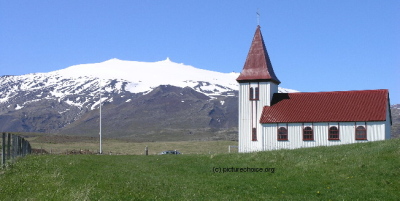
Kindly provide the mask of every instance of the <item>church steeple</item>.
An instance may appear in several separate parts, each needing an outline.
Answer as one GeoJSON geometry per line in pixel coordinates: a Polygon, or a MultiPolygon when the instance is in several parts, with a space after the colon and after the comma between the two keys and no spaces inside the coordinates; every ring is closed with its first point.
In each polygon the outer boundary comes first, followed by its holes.
{"type": "Polygon", "coordinates": [[[274,94],[278,92],[278,86],[280,83],[273,70],[263,39],[260,29],[258,25],[242,71],[237,80],[239,83],[239,123],[238,127],[239,137],[239,152],[244,152],[248,150],[254,150],[253,146],[261,148],[264,142],[261,134],[263,129],[259,121],[262,113],[262,109],[266,106],[271,106],[271,101],[274,94]]]}
{"type": "Polygon", "coordinates": [[[259,25],[258,25],[248,54],[242,71],[237,79],[236,79],[239,83],[257,81],[257,82],[264,81],[270,81],[276,84],[280,84],[279,80],[275,74],[266,48],[263,39],[259,25]]]}

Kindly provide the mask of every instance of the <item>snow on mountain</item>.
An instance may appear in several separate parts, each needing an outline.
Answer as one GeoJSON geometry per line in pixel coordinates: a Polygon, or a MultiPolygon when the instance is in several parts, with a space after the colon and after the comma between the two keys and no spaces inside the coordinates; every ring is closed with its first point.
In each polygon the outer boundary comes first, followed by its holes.
{"type": "MultiPolygon", "coordinates": [[[[102,93],[115,94],[122,94],[126,92],[134,93],[149,93],[153,89],[161,85],[170,85],[180,87],[189,87],[212,98],[219,96],[230,96],[228,92],[238,90],[238,85],[236,79],[240,73],[224,73],[201,69],[188,65],[180,64],[173,62],[168,57],[166,60],[155,62],[149,62],[127,61],[116,59],[112,59],[99,63],[75,65],[67,68],[46,73],[35,73],[18,76],[4,76],[0,77],[0,104],[13,103],[15,110],[22,109],[25,104],[31,103],[34,99],[30,98],[23,101],[23,96],[34,95],[35,99],[54,99],[59,102],[63,102],[69,105],[81,108],[86,107],[91,109],[95,109],[99,102],[97,97],[100,85],[101,83],[102,93]]],[[[294,90],[279,88],[279,92],[297,92],[294,90]]],[[[105,96],[103,101],[109,102],[113,101],[112,96],[105,96]]],[[[126,97],[125,101],[129,101],[130,97],[126,97]]]]}
{"type": "MultiPolygon", "coordinates": [[[[125,89],[133,93],[147,92],[160,85],[171,85],[179,87],[190,87],[200,92],[205,92],[209,95],[221,95],[221,93],[238,89],[238,84],[235,79],[239,76],[239,73],[224,73],[201,69],[188,65],[180,64],[173,62],[168,58],[162,61],[154,62],[123,61],[115,58],[99,63],[75,65],[65,69],[54,71],[47,74],[52,75],[58,75],[60,76],[78,79],[82,77],[86,77],[99,78],[103,80],[115,79],[129,82],[125,89]]],[[[280,88],[280,92],[297,92],[295,90],[280,88]]],[[[116,88],[121,89],[121,85],[119,82],[119,86],[115,86],[116,88]]]]}
{"type": "MultiPolygon", "coordinates": [[[[88,125],[92,125],[92,131],[96,130],[97,113],[93,110],[100,108],[99,93],[101,91],[105,113],[111,114],[109,119],[110,125],[114,129],[120,129],[120,133],[129,133],[133,131],[123,128],[136,125],[135,130],[140,133],[151,132],[159,125],[148,124],[155,118],[162,117],[164,124],[160,126],[164,129],[172,129],[182,128],[188,125],[196,125],[202,129],[206,127],[219,128],[227,128],[234,127],[237,123],[237,101],[238,85],[236,79],[240,73],[224,73],[201,69],[189,65],[179,64],[168,59],[156,62],[125,61],[117,59],[113,59],[99,63],[75,65],[67,68],[46,73],[35,73],[17,76],[0,76],[0,127],[3,131],[26,132],[51,132],[84,133],[88,132],[88,125]],[[164,111],[172,111],[179,112],[173,118],[164,111]],[[142,118],[133,118],[131,114],[136,114],[142,118]],[[144,123],[140,119],[147,119],[144,123]],[[178,127],[177,122],[183,124],[178,127]],[[174,120],[181,117],[179,121],[174,120]],[[142,131],[138,127],[143,127],[142,131]],[[113,127],[121,124],[122,126],[113,127]]],[[[279,92],[295,92],[294,90],[279,88],[279,92]]]]}
{"type": "Polygon", "coordinates": [[[148,62],[126,61],[116,59],[112,59],[104,62],[92,64],[84,64],[72,66],[64,69],[47,73],[50,75],[59,76],[78,79],[78,78],[83,77],[99,78],[103,80],[115,79],[128,82],[128,83],[125,89],[133,93],[147,92],[160,85],[171,85],[181,87],[190,87],[203,92],[207,92],[211,95],[213,91],[216,95],[226,91],[237,90],[237,84],[235,80],[239,74],[235,73],[223,73],[200,69],[187,65],[171,62],[168,57],[166,60],[157,62],[148,62]]]}

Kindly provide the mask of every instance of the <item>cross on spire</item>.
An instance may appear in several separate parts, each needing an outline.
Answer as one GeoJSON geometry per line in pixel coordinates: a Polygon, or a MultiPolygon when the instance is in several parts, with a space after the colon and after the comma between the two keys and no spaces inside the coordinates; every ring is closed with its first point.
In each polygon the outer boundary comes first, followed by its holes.
{"type": "Polygon", "coordinates": [[[260,17],[259,10],[258,8],[256,13],[257,15],[257,24],[260,25],[260,17]]]}

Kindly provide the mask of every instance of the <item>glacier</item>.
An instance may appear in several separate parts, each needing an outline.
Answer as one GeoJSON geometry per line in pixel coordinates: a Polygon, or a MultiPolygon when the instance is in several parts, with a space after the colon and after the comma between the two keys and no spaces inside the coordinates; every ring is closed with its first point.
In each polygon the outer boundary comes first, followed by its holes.
{"type": "MultiPolygon", "coordinates": [[[[53,99],[74,106],[81,108],[86,107],[92,110],[98,107],[98,95],[101,86],[102,93],[109,93],[122,94],[126,92],[137,94],[138,93],[147,94],[160,85],[170,85],[183,88],[189,87],[212,98],[220,96],[232,96],[229,92],[238,90],[238,84],[235,79],[240,75],[234,72],[228,73],[224,73],[196,68],[192,66],[173,62],[168,58],[162,61],[152,62],[128,61],[114,58],[100,63],[95,63],[74,65],[66,68],[46,73],[34,73],[16,76],[1,76],[0,79],[0,104],[7,104],[16,100],[21,95],[35,94],[36,98],[53,99]],[[70,96],[79,96],[71,100],[70,96]],[[79,97],[87,97],[84,99],[79,97]]],[[[29,100],[22,103],[17,101],[19,105],[15,109],[21,109],[26,105],[33,101],[29,100]]],[[[283,93],[294,92],[297,90],[287,89],[279,87],[279,92],[283,93]]],[[[105,96],[101,102],[112,102],[111,96],[105,96]]],[[[129,101],[129,97],[124,101],[129,101]]]]}

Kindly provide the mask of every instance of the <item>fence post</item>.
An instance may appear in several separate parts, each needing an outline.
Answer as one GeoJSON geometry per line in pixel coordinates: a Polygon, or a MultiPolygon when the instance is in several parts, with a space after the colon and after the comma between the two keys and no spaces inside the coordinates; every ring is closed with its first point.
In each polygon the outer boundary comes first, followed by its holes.
{"type": "Polygon", "coordinates": [[[19,150],[20,152],[19,146],[20,148],[19,136],[16,136],[16,142],[15,147],[16,151],[15,155],[16,153],[16,157],[20,156],[19,155],[19,150]]]}
{"type": "Polygon", "coordinates": [[[6,148],[5,150],[6,144],[6,133],[2,133],[2,158],[1,156],[2,160],[1,158],[2,162],[2,166],[4,167],[5,166],[6,156],[5,152],[6,148]]]}
{"type": "Polygon", "coordinates": [[[21,156],[22,154],[22,140],[20,136],[18,136],[18,156],[21,156]]]}
{"type": "Polygon", "coordinates": [[[11,134],[9,133],[7,133],[7,160],[10,160],[11,156],[10,150],[11,146],[11,134]]]}
{"type": "Polygon", "coordinates": [[[19,155],[19,138],[20,137],[16,136],[16,142],[15,146],[16,152],[15,153],[17,158],[19,155]]]}
{"type": "Polygon", "coordinates": [[[13,156],[14,160],[18,155],[18,136],[14,135],[13,136],[14,140],[13,141],[14,157],[13,156]]]}
{"type": "Polygon", "coordinates": [[[12,137],[12,152],[11,156],[13,160],[15,157],[15,146],[16,144],[15,139],[15,135],[10,136],[12,137]]]}
{"type": "Polygon", "coordinates": [[[22,146],[23,150],[23,156],[26,156],[27,150],[27,142],[23,137],[22,140],[23,148],[22,146]]]}
{"type": "Polygon", "coordinates": [[[32,153],[32,149],[30,143],[28,143],[28,154],[31,154],[32,153]]]}
{"type": "Polygon", "coordinates": [[[22,156],[25,156],[26,154],[26,141],[23,137],[22,139],[22,156]]]}
{"type": "Polygon", "coordinates": [[[32,153],[32,149],[30,144],[28,140],[26,140],[22,137],[3,132],[4,133],[0,133],[1,137],[0,146],[1,144],[1,152],[2,152],[0,160],[3,168],[5,165],[7,160],[11,160],[11,162],[15,162],[15,158],[19,157],[17,156],[22,156],[22,157],[32,153]]]}

